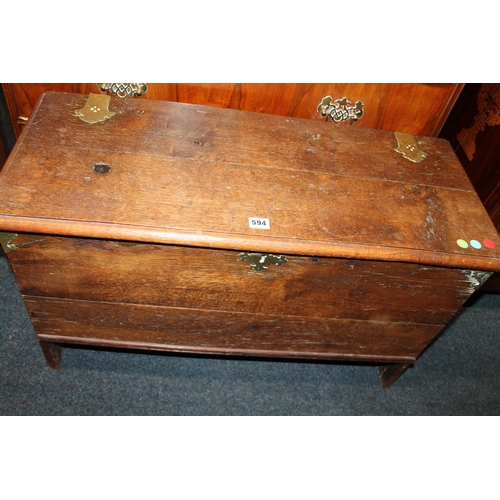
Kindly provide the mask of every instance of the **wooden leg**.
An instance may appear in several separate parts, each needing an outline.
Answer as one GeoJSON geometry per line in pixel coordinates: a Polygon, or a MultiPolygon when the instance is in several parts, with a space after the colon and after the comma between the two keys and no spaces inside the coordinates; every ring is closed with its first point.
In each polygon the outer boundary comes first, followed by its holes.
{"type": "Polygon", "coordinates": [[[39,341],[41,347],[46,360],[51,370],[58,370],[59,368],[62,356],[62,346],[46,341],[39,341]]]}
{"type": "Polygon", "coordinates": [[[379,378],[382,388],[389,388],[408,368],[412,366],[412,364],[398,364],[394,363],[394,364],[383,365],[378,367],[379,378]]]}

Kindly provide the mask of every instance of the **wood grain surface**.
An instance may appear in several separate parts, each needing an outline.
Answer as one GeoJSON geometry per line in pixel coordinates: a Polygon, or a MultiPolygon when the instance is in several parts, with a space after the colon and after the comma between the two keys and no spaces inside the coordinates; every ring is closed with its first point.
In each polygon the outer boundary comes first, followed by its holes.
{"type": "Polygon", "coordinates": [[[448,143],[440,139],[418,137],[419,144],[428,156],[416,165],[394,151],[397,143],[393,133],[378,130],[347,128],[340,125],[208,107],[156,101],[112,99],[111,109],[117,114],[105,123],[89,125],[73,115],[87,100],[84,95],[49,93],[44,98],[0,176],[0,226],[5,230],[178,244],[229,249],[411,262],[454,267],[500,270],[500,242],[496,231],[448,143]],[[460,248],[456,239],[493,240],[497,248],[460,248]],[[271,228],[265,231],[249,227],[249,217],[269,218],[271,228]],[[110,165],[110,173],[98,174],[92,169],[97,162],[110,165]]]}
{"type": "Polygon", "coordinates": [[[23,295],[62,298],[83,301],[120,302],[134,304],[255,314],[284,315],[318,318],[329,318],[445,325],[470,295],[470,282],[459,270],[402,263],[292,256],[281,266],[274,265],[261,272],[252,269],[248,262],[240,261],[238,252],[195,248],[36,235],[21,235],[14,242],[17,249],[8,255],[23,295]]]}
{"type": "Polygon", "coordinates": [[[336,360],[402,362],[412,363],[442,327],[435,325],[315,318],[304,318],[291,316],[261,315],[200,310],[196,311],[176,308],[115,303],[107,303],[25,296],[25,301],[39,340],[57,343],[78,343],[87,345],[146,349],[178,352],[256,356],[312,358],[336,360]]]}

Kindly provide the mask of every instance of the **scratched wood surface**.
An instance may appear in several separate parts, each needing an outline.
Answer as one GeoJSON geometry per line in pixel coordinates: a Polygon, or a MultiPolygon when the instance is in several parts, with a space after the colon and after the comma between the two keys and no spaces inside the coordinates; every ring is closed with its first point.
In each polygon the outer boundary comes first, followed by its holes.
{"type": "Polygon", "coordinates": [[[14,241],[17,250],[8,255],[23,295],[63,298],[84,301],[120,302],[133,304],[245,313],[324,318],[333,318],[445,325],[471,293],[470,280],[459,270],[402,263],[343,259],[290,256],[282,266],[272,265],[262,272],[255,271],[247,261],[241,261],[237,251],[215,250],[196,248],[38,235],[21,235],[14,241]]]}
{"type": "MultiPolygon", "coordinates": [[[[346,97],[353,103],[360,99],[364,104],[364,116],[352,126],[404,132],[416,135],[437,136],[463,88],[463,84],[384,83],[380,84],[359,83],[225,83],[154,83],[148,85],[149,89],[147,93],[136,99],[144,100],[153,99],[204,105],[300,118],[319,120],[324,120],[317,112],[317,107],[323,97],[329,95],[336,99],[346,97]]],[[[2,84],[16,136],[19,136],[26,118],[30,117],[38,100],[43,93],[49,91],[56,91],[87,94],[101,92],[96,84],[82,83],[6,83],[2,84]]]]}
{"type": "Polygon", "coordinates": [[[175,352],[255,356],[260,357],[344,360],[353,361],[413,363],[419,354],[438,333],[442,327],[437,325],[362,321],[347,319],[304,318],[292,316],[240,313],[140,305],[134,304],[85,301],[29,296],[24,298],[39,340],[57,343],[133,348],[175,352]]]}
{"type": "Polygon", "coordinates": [[[243,250],[409,262],[500,271],[500,242],[495,229],[448,143],[441,139],[417,137],[428,158],[417,164],[409,161],[393,150],[398,145],[393,133],[379,130],[349,128],[326,123],[208,107],[147,100],[112,100],[110,107],[117,114],[108,121],[90,126],[73,114],[87,101],[84,95],[47,93],[0,176],[0,227],[4,230],[141,241],[243,250]],[[460,248],[456,240],[491,240],[497,247],[460,248]],[[249,228],[249,217],[269,218],[270,230],[249,228]],[[97,162],[110,165],[110,173],[98,174],[92,169],[97,162]]]}

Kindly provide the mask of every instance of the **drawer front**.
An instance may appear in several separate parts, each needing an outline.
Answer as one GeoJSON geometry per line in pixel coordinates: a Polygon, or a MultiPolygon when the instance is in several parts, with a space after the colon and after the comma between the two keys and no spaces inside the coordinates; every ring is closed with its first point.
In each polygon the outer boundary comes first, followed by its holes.
{"type": "Polygon", "coordinates": [[[249,262],[239,260],[240,252],[209,249],[37,235],[21,235],[15,241],[17,248],[9,257],[39,337],[47,336],[54,340],[55,336],[108,342],[128,342],[138,346],[174,346],[178,348],[243,352],[298,353],[302,355],[342,357],[349,356],[416,357],[456,312],[471,293],[469,280],[459,270],[398,263],[295,256],[287,256],[287,262],[280,266],[272,265],[260,272],[251,268],[249,262]]]}

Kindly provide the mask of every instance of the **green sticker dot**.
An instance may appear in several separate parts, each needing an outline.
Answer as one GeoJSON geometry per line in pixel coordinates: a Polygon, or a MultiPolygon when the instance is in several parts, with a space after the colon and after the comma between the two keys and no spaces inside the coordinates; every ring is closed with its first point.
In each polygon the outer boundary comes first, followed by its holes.
{"type": "Polygon", "coordinates": [[[462,248],[468,248],[468,242],[462,239],[458,239],[456,244],[462,248]]]}

